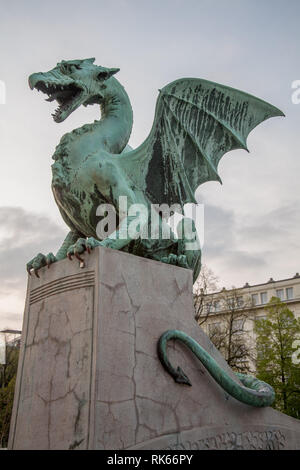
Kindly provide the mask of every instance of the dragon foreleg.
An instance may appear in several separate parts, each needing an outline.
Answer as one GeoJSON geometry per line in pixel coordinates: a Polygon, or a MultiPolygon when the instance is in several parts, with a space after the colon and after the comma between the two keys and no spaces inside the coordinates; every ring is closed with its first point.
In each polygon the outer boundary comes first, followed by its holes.
{"type": "Polygon", "coordinates": [[[210,354],[206,351],[194,340],[189,336],[183,332],[178,330],[167,330],[160,338],[158,342],[158,356],[163,366],[176,382],[182,384],[191,385],[191,383],[180,367],[174,368],[167,357],[167,342],[172,339],[179,340],[189,348],[203,364],[211,375],[222,388],[229,394],[243,403],[257,407],[263,407],[270,406],[273,402],[275,398],[275,393],[273,388],[268,384],[254,377],[238,373],[236,375],[243,385],[241,385],[231,378],[213,358],[210,354]]]}
{"type": "Polygon", "coordinates": [[[120,250],[127,246],[131,242],[133,238],[128,234],[128,228],[130,223],[135,220],[135,217],[125,217],[122,221],[117,229],[106,238],[102,241],[98,240],[93,237],[85,238],[80,238],[72,245],[67,248],[67,255],[71,261],[73,256],[74,256],[83,263],[83,258],[79,255],[86,251],[91,252],[95,247],[100,246],[113,249],[120,250]]]}
{"type": "Polygon", "coordinates": [[[64,240],[63,244],[58,251],[56,255],[51,252],[46,255],[39,253],[32,259],[28,262],[26,266],[28,274],[31,275],[31,269],[37,277],[39,277],[38,270],[45,266],[49,266],[53,263],[60,260],[64,259],[67,255],[67,251],[70,245],[74,244],[79,237],[81,237],[79,233],[74,231],[70,231],[64,240]]]}
{"type": "Polygon", "coordinates": [[[93,237],[76,239],[76,243],[72,244],[68,244],[66,254],[71,261],[74,255],[79,261],[84,262],[81,256],[86,250],[89,254],[95,247],[100,246],[117,250],[125,251],[136,255],[193,270],[194,280],[195,281],[199,273],[201,265],[201,252],[199,242],[193,221],[187,225],[180,222],[177,228],[180,238],[176,238],[171,229],[160,216],[157,225],[151,226],[151,220],[146,217],[133,215],[125,217],[121,222],[116,230],[102,240],[98,240],[93,237]],[[168,233],[168,237],[164,237],[164,233],[168,233]],[[185,225],[185,230],[182,228],[185,225]]]}

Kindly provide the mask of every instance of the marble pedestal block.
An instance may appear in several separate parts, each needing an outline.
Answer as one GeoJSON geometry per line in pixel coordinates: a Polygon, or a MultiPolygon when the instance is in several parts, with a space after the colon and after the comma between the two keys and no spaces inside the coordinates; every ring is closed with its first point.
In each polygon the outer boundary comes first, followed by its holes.
{"type": "Polygon", "coordinates": [[[80,268],[77,260],[64,260],[41,270],[39,279],[34,276],[29,277],[23,328],[22,341],[9,442],[9,449],[178,449],[300,449],[300,422],[270,408],[260,409],[245,405],[232,398],[219,387],[196,358],[182,344],[170,342],[169,357],[174,366],[180,365],[192,382],[192,387],[176,384],[159,362],[156,351],[157,341],[162,333],[169,329],[184,330],[210,352],[219,363],[233,375],[224,360],[194,320],[191,271],[105,248],[97,248],[91,255],[85,254],[85,268],[80,268]]]}

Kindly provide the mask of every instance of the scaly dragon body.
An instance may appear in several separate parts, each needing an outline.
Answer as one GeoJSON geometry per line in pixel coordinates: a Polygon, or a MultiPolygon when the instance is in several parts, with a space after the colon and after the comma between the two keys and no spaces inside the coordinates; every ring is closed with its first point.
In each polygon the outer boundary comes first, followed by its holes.
{"type": "MultiPolygon", "coordinates": [[[[61,122],[80,104],[90,104],[99,103],[101,107],[101,119],[91,124],[87,124],[63,136],[53,155],[54,162],[52,166],[52,190],[60,212],[70,231],[55,257],[52,253],[45,255],[40,253],[27,264],[28,273],[33,269],[37,277],[39,268],[69,256],[70,260],[74,254],[79,260],[81,252],[99,245],[113,248],[194,269],[199,273],[200,267],[200,249],[186,255],[181,248],[183,244],[176,239],[172,231],[168,240],[160,237],[134,240],[127,233],[129,224],[135,217],[124,217],[117,211],[119,225],[116,231],[104,240],[99,239],[96,229],[98,221],[97,210],[101,204],[110,204],[117,208],[119,197],[126,197],[128,207],[134,204],[143,204],[151,213],[151,188],[147,193],[137,186],[124,169],[124,155],[131,150],[127,145],[131,132],[133,122],[131,105],[127,93],[121,84],[112,76],[117,70],[94,66],[91,60],[63,62],[50,72],[34,74],[29,78],[30,87],[41,90],[49,95],[49,101],[56,99],[61,105],[53,116],[56,122],[61,122]],[[94,75],[94,80],[87,79],[88,74],[94,75]],[[69,100],[72,105],[67,106],[69,100]]],[[[158,231],[166,223],[160,216],[158,231]]]]}

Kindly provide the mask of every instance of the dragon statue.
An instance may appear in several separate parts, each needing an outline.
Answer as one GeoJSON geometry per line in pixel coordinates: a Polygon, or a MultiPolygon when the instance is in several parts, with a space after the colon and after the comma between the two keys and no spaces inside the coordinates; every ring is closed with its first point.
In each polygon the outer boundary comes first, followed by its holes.
{"type": "Polygon", "coordinates": [[[225,153],[235,149],[247,149],[246,140],[249,133],[259,124],[269,118],[284,115],[280,110],[262,100],[238,90],[202,79],[188,78],[179,79],[167,85],[159,91],[153,125],[148,137],[139,147],[133,150],[127,145],[131,134],[133,119],[131,104],[124,88],[114,76],[120,69],[95,65],[93,59],[61,61],[51,71],[35,73],[29,77],[29,86],[48,95],[47,101],[57,101],[58,107],[52,116],[55,122],[60,123],[79,107],[96,104],[100,105],[102,118],[65,134],[58,145],[53,156],[52,175],[52,191],[62,217],[69,228],[69,232],[55,256],[52,252],[46,255],[40,253],[27,264],[28,274],[32,271],[38,276],[41,268],[68,257],[75,257],[83,263],[82,253],[90,251],[99,245],[191,269],[195,281],[201,269],[201,250],[193,222],[186,224],[186,217],[182,218],[177,227],[177,235],[173,230],[166,231],[167,219],[160,207],[166,205],[183,214],[185,204],[196,203],[194,194],[197,188],[206,181],[221,181],[217,169],[219,161],[225,153]],[[117,226],[104,237],[100,237],[97,230],[100,205],[110,205],[115,209],[117,226]],[[137,214],[131,214],[129,209],[135,205],[143,206],[150,212],[153,205],[158,208],[158,217],[154,220],[145,218],[142,232],[137,230],[137,236],[132,236],[128,227],[136,220],[137,214]],[[119,204],[120,198],[126,198],[126,209],[119,204]],[[188,243],[191,239],[195,242],[190,249],[188,243]],[[164,233],[169,233],[169,238],[164,237],[164,233]]]}

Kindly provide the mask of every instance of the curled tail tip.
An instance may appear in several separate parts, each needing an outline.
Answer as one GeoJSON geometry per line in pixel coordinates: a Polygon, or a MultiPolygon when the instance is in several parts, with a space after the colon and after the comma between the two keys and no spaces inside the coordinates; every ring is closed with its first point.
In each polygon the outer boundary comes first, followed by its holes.
{"type": "Polygon", "coordinates": [[[188,377],[183,371],[180,367],[177,367],[177,374],[175,378],[175,380],[177,383],[184,384],[191,386],[192,386],[192,384],[189,379],[188,377]]]}

